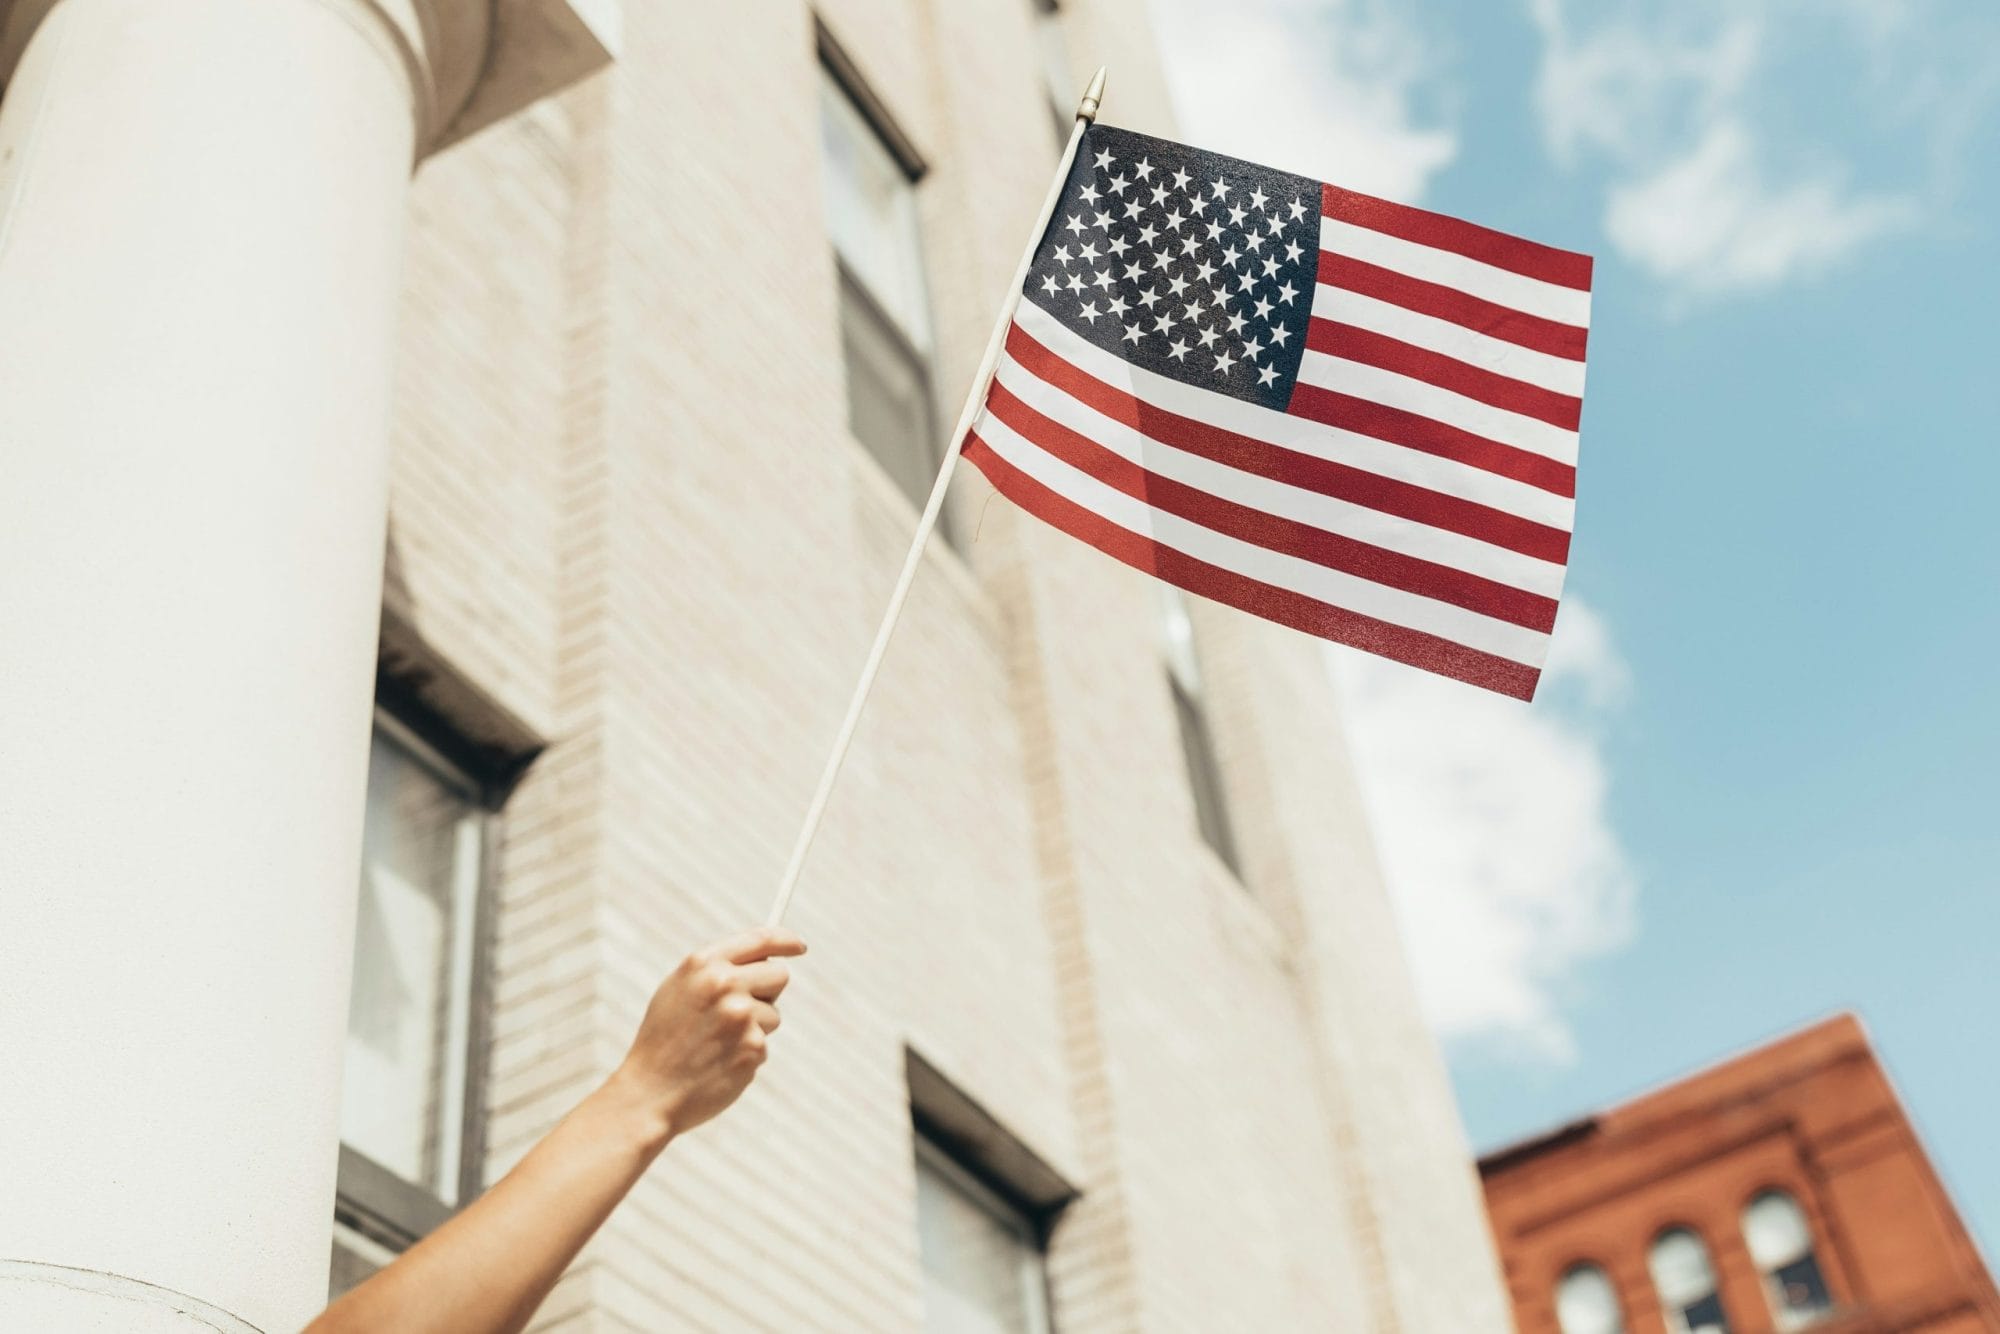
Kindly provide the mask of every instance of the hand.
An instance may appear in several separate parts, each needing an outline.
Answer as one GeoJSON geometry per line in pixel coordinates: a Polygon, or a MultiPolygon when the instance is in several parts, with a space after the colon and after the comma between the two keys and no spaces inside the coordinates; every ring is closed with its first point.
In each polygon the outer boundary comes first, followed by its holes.
{"type": "Polygon", "coordinates": [[[783,928],[762,928],[729,938],[689,955],[660,985],[649,1004],[632,1047],[611,1080],[661,1119],[662,1143],[715,1117],[742,1094],[768,1055],[768,1037],[781,1023],[775,1002],[789,982],[789,970],[782,958],[802,955],[807,948],[797,935],[783,928]]]}

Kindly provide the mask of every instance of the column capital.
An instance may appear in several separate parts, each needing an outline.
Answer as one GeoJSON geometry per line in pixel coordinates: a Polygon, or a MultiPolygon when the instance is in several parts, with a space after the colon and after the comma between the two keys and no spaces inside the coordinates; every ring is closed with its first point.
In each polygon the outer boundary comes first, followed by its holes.
{"type": "MultiPolygon", "coordinates": [[[[417,155],[420,159],[451,145],[596,71],[612,60],[618,40],[621,0],[288,0],[332,8],[351,18],[407,75],[411,88],[417,155]]],[[[63,0],[0,0],[0,84],[7,80],[39,23],[63,0]]]]}

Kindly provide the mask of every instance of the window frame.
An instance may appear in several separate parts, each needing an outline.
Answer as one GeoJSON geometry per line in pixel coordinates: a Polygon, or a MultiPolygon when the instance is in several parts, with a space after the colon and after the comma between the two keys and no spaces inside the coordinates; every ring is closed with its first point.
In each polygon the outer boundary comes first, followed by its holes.
{"type": "Polygon", "coordinates": [[[1627,1304],[1616,1279],[1607,1265],[1597,1260],[1585,1257],[1572,1260],[1561,1268],[1549,1290],[1552,1304],[1552,1311],[1562,1334],[1577,1334],[1563,1323],[1561,1299],[1564,1288],[1585,1272],[1593,1272],[1601,1278],[1612,1299],[1614,1320],[1614,1334],[1629,1334],[1630,1326],[1626,1316],[1627,1304]]]}
{"type": "MultiPolygon", "coordinates": [[[[914,1134],[914,1156],[918,1171],[927,1167],[994,1221],[1001,1224],[1023,1242],[1021,1290],[1030,1297],[1027,1334],[1054,1334],[1052,1295],[1049,1288],[1048,1255],[1049,1228],[1035,1213],[1007,1194],[999,1191],[919,1125],[914,1134]]],[[[919,1239],[920,1266],[923,1245],[919,1239]]]]}
{"type": "Polygon", "coordinates": [[[1655,1229],[1646,1251],[1647,1274],[1663,1323],[1670,1334],[1696,1334],[1696,1330],[1707,1330],[1709,1326],[1690,1326],[1685,1317],[1685,1311],[1694,1302],[1671,1302],[1662,1290],[1654,1260],[1656,1252],[1669,1236],[1682,1233],[1691,1238],[1699,1249],[1707,1271],[1709,1288],[1698,1301],[1713,1300],[1720,1318],[1722,1334],[1736,1334],[1736,1323],[1730,1316],[1723,1297],[1720,1273],[1715,1264],[1715,1253],[1702,1230],[1690,1222],[1672,1222],[1655,1229]]]}
{"type": "Polygon", "coordinates": [[[1189,593],[1175,585],[1160,582],[1157,597],[1161,662],[1170,692],[1197,832],[1230,874],[1240,882],[1244,880],[1240,850],[1230,808],[1228,788],[1209,717],[1206,674],[1203,670],[1201,646],[1189,593]],[[1178,661],[1174,634],[1176,619],[1186,626],[1186,665],[1178,661]]]}
{"type": "Polygon", "coordinates": [[[494,945],[497,922],[497,867],[501,805],[519,773],[476,772],[460,758],[474,745],[436,715],[390,698],[395,692],[379,688],[370,735],[371,753],[377,736],[385,733],[443,786],[463,799],[478,821],[478,862],[470,914],[471,954],[467,991],[459,1133],[456,1203],[449,1203],[340,1140],[334,1222],[393,1252],[400,1252],[434,1230],[483,1191],[486,1138],[485,1102],[490,1070],[494,945]]]}
{"type": "Polygon", "coordinates": [[[1779,1184],[1767,1184],[1749,1193],[1738,1213],[1738,1228],[1756,1274],[1775,1328],[1785,1332],[1803,1330],[1834,1317],[1840,1309],[1824,1264],[1820,1260],[1821,1249],[1811,1213],[1806,1209],[1797,1192],[1779,1184]],[[1768,1268],[1758,1256],[1751,1240],[1749,1223],[1752,1210],[1762,1201],[1771,1198],[1781,1199],[1795,1212],[1807,1243],[1803,1251],[1768,1268]],[[1784,1304],[1776,1287],[1783,1269],[1809,1261],[1827,1299],[1827,1306],[1816,1311],[1796,1311],[1784,1304]]]}

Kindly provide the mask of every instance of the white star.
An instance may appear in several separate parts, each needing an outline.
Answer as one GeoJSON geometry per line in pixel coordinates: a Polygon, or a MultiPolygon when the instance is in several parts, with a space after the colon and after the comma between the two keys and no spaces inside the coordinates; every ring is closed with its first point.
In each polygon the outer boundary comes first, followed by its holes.
{"type": "Polygon", "coordinates": [[[1268,320],[1273,307],[1267,299],[1259,298],[1254,301],[1254,307],[1258,318],[1268,320]]]}
{"type": "Polygon", "coordinates": [[[1222,253],[1225,264],[1232,267],[1242,258],[1242,253],[1232,245],[1225,248],[1222,253]]]}
{"type": "Polygon", "coordinates": [[[1201,328],[1198,335],[1201,345],[1205,348],[1213,344],[1220,335],[1216,329],[1210,328],[1201,328]]]}
{"type": "Polygon", "coordinates": [[[1187,344],[1179,340],[1174,340],[1170,345],[1169,354],[1171,358],[1177,361],[1184,361],[1189,348],[1187,344]]]}
{"type": "Polygon", "coordinates": [[[1139,296],[1140,302],[1150,310],[1162,299],[1163,293],[1158,290],[1139,289],[1139,296]]]}
{"type": "Polygon", "coordinates": [[[1283,225],[1274,215],[1267,221],[1267,234],[1274,239],[1281,235],[1283,231],[1283,225]]]}
{"type": "Polygon", "coordinates": [[[1158,235],[1158,229],[1149,224],[1141,228],[1138,234],[1138,242],[1142,245],[1150,245],[1158,235]]]}
{"type": "Polygon", "coordinates": [[[1108,246],[1109,251],[1112,255],[1122,258],[1131,247],[1130,243],[1114,235],[1109,239],[1108,246]]]}
{"type": "Polygon", "coordinates": [[[1211,185],[1212,197],[1217,200],[1226,200],[1230,186],[1219,176],[1211,185]]]}
{"type": "Polygon", "coordinates": [[[1113,163],[1112,155],[1107,149],[1096,154],[1095,164],[1098,169],[1108,171],[1113,163]]]}
{"type": "Polygon", "coordinates": [[[1142,276],[1141,264],[1136,261],[1124,266],[1123,276],[1126,281],[1135,282],[1142,276]]]}
{"type": "Polygon", "coordinates": [[[1190,213],[1194,215],[1204,215],[1209,201],[1196,194],[1190,198],[1188,205],[1190,213]]]}
{"type": "Polygon", "coordinates": [[[1300,246],[1295,242],[1288,241],[1284,247],[1287,261],[1296,262],[1300,259],[1303,252],[1300,246]]]}
{"type": "Polygon", "coordinates": [[[1185,191],[1190,181],[1190,177],[1184,169],[1177,169],[1173,175],[1174,188],[1185,191]]]}
{"type": "Polygon", "coordinates": [[[1093,284],[1101,289],[1109,289],[1114,281],[1114,276],[1108,266],[1104,271],[1098,272],[1093,279],[1093,284]]]}
{"type": "Polygon", "coordinates": [[[1279,290],[1279,304],[1290,305],[1298,293],[1288,281],[1279,290]]]}
{"type": "Polygon", "coordinates": [[[1068,219],[1065,225],[1067,230],[1076,235],[1080,235],[1086,226],[1079,216],[1073,214],[1068,219]]]}
{"type": "Polygon", "coordinates": [[[1268,197],[1264,195],[1260,188],[1255,188],[1250,198],[1252,208],[1261,212],[1265,207],[1268,197]]]}
{"type": "Polygon", "coordinates": [[[1231,312],[1227,315],[1227,321],[1232,334],[1240,334],[1248,320],[1239,313],[1231,312]]]}
{"type": "Polygon", "coordinates": [[[1258,369],[1258,383],[1260,387],[1274,382],[1278,376],[1277,368],[1266,366],[1258,369]]]}
{"type": "Polygon", "coordinates": [[[1240,206],[1231,206],[1228,210],[1232,225],[1241,227],[1246,216],[1246,211],[1240,206]]]}
{"type": "Polygon", "coordinates": [[[1110,178],[1107,187],[1111,193],[1122,196],[1130,183],[1126,178],[1120,176],[1110,178]]]}
{"type": "Polygon", "coordinates": [[[1227,311],[1229,296],[1223,288],[1219,286],[1210,291],[1210,304],[1218,309],[1227,311]]]}
{"type": "Polygon", "coordinates": [[[1057,278],[1052,274],[1046,277],[1042,285],[1044,291],[1051,296],[1058,294],[1061,286],[1057,278]]]}
{"type": "Polygon", "coordinates": [[[1197,263],[1196,270],[1198,278],[1201,282],[1206,283],[1210,281],[1215,271],[1215,266],[1207,261],[1197,263]]]}
{"type": "Polygon", "coordinates": [[[1069,264],[1072,258],[1066,246],[1058,246],[1052,253],[1052,258],[1060,264],[1065,265],[1069,264]]]}
{"type": "Polygon", "coordinates": [[[1094,214],[1091,223],[1093,227],[1102,230],[1108,230],[1113,218],[1108,212],[1099,211],[1094,214]]]}
{"type": "Polygon", "coordinates": [[[1107,303],[1107,313],[1120,318],[1129,307],[1129,303],[1115,293],[1107,303]]]}
{"type": "Polygon", "coordinates": [[[1244,244],[1252,251],[1260,251],[1265,239],[1253,231],[1247,231],[1244,237],[1244,244]]]}
{"type": "Polygon", "coordinates": [[[1095,205],[1101,194],[1095,186],[1087,184],[1080,192],[1080,198],[1087,204],[1095,205]]]}
{"type": "Polygon", "coordinates": [[[1188,219],[1177,208],[1167,213],[1165,221],[1169,228],[1178,231],[1188,219]]]}
{"type": "Polygon", "coordinates": [[[1282,325],[1277,325],[1271,331],[1271,338],[1278,347],[1283,348],[1289,336],[1289,331],[1282,325]]]}
{"type": "Polygon", "coordinates": [[[1100,256],[1095,243],[1087,243],[1079,248],[1078,257],[1086,261],[1094,261],[1100,256]]]}
{"type": "Polygon", "coordinates": [[[1070,273],[1066,284],[1069,290],[1075,293],[1081,293],[1085,285],[1083,277],[1076,273],[1070,273]]]}
{"type": "Polygon", "coordinates": [[[1149,158],[1141,160],[1134,168],[1135,179],[1142,180],[1148,179],[1154,169],[1149,158]]]}
{"type": "Polygon", "coordinates": [[[1268,277],[1277,275],[1281,265],[1275,258],[1266,257],[1261,261],[1263,276],[1268,277]]]}
{"type": "Polygon", "coordinates": [[[1235,363],[1235,359],[1229,356],[1226,351],[1214,353],[1215,359],[1214,370],[1226,374],[1235,363]]]}
{"type": "Polygon", "coordinates": [[[1200,249],[1202,242],[1198,237],[1191,234],[1181,238],[1181,253],[1185,255],[1195,255],[1200,249]]]}
{"type": "Polygon", "coordinates": [[[1260,341],[1254,338],[1244,340],[1243,354],[1246,359],[1254,363],[1255,359],[1263,353],[1264,349],[1260,341]]]}
{"type": "Polygon", "coordinates": [[[1247,271],[1237,276],[1237,289],[1240,293],[1249,294],[1256,284],[1256,276],[1247,271]]]}
{"type": "Polygon", "coordinates": [[[1096,307],[1094,303],[1084,303],[1078,311],[1078,315],[1090,322],[1094,326],[1094,322],[1102,313],[1096,307]]]}
{"type": "Polygon", "coordinates": [[[1223,229],[1220,224],[1211,221],[1205,224],[1205,228],[1208,239],[1212,241],[1221,239],[1223,229]]]}
{"type": "Polygon", "coordinates": [[[1189,285],[1188,279],[1177,276],[1169,276],[1169,286],[1172,296],[1179,297],[1189,285]]]}
{"type": "Polygon", "coordinates": [[[1155,317],[1154,331],[1165,335],[1169,330],[1174,320],[1170,313],[1163,313],[1155,317]]]}
{"type": "Polygon", "coordinates": [[[1163,246],[1152,255],[1152,267],[1157,271],[1163,271],[1171,264],[1173,257],[1167,248],[1163,246]]]}
{"type": "Polygon", "coordinates": [[[1288,212],[1292,220],[1296,221],[1302,219],[1305,214],[1305,208],[1300,200],[1295,198],[1287,207],[1288,212]]]}
{"type": "Polygon", "coordinates": [[[1153,205],[1163,205],[1169,193],[1168,189],[1162,185],[1155,185],[1150,192],[1153,205]]]}
{"type": "Polygon", "coordinates": [[[1124,218],[1128,220],[1136,218],[1143,212],[1145,205],[1135,198],[1124,202],[1122,208],[1124,218]]]}
{"type": "Polygon", "coordinates": [[[1138,342],[1143,336],[1143,331],[1137,324],[1125,324],[1123,328],[1122,337],[1125,342],[1138,342]]]}

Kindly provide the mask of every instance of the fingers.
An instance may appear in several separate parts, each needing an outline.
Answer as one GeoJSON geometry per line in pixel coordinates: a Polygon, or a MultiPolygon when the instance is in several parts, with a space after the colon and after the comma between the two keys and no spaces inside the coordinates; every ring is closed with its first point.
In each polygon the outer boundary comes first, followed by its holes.
{"type": "Polygon", "coordinates": [[[775,1031],[782,1022],[780,1013],[775,1006],[759,1000],[756,1004],[753,1014],[758,1027],[767,1034],[775,1031]]]}
{"type": "Polygon", "coordinates": [[[763,927],[733,935],[718,942],[706,952],[714,957],[735,964],[749,964],[769,958],[798,956],[806,952],[806,943],[794,932],[784,927],[763,927]]]}
{"type": "Polygon", "coordinates": [[[766,960],[741,966],[734,971],[736,984],[753,996],[765,1002],[775,1001],[789,983],[790,971],[787,965],[777,960],[766,960]]]}

